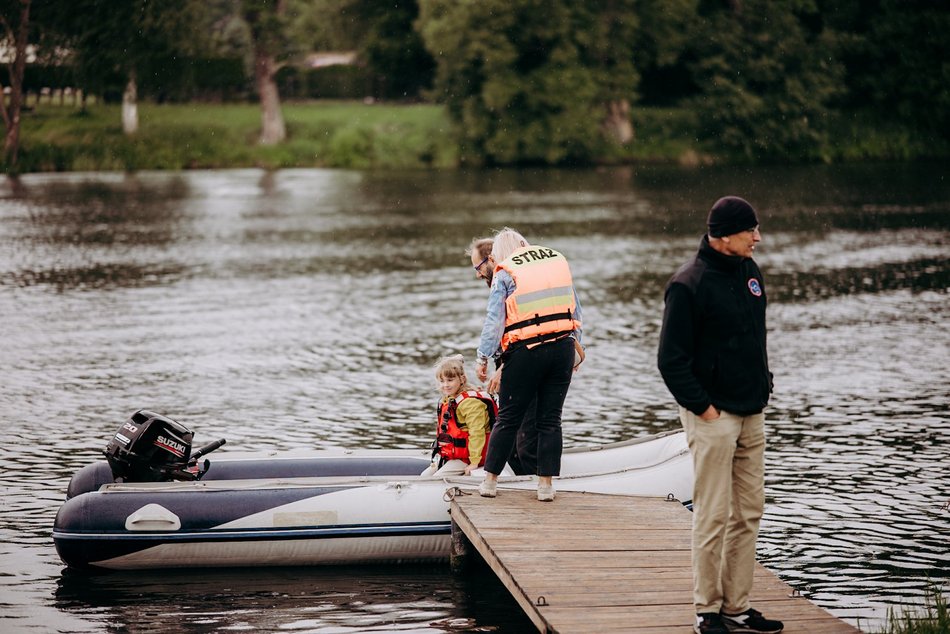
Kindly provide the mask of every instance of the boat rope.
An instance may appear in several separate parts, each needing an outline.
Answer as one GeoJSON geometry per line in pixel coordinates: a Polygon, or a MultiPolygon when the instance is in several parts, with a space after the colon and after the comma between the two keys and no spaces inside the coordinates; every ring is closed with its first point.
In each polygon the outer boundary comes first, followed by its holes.
{"type": "Polygon", "coordinates": [[[690,453],[688,448],[684,448],[674,454],[655,462],[649,464],[627,467],[611,469],[604,471],[594,471],[558,476],[559,481],[566,481],[572,479],[578,479],[589,478],[595,476],[632,473],[633,472],[650,470],[664,465],[670,462],[690,457],[690,453]]]}
{"type": "Polygon", "coordinates": [[[443,496],[443,501],[447,502],[451,502],[455,498],[461,496],[472,495],[472,493],[464,490],[457,486],[453,486],[446,489],[443,496]]]}

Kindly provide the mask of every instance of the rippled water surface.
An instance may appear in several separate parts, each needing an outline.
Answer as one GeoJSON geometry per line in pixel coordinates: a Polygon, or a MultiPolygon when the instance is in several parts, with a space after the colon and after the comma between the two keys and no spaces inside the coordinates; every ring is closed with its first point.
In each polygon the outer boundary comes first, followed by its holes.
{"type": "Polygon", "coordinates": [[[930,580],[946,589],[950,575],[950,301],[950,170],[942,165],[691,170],[670,168],[381,174],[335,171],[235,171],[124,175],[30,175],[0,184],[0,368],[0,510],[0,631],[68,632],[285,630],[314,632],[407,631],[417,632],[524,631],[531,625],[489,572],[456,577],[444,566],[116,574],[90,577],[65,572],[49,536],[71,472],[95,459],[120,422],[142,407],[164,412],[196,430],[196,444],[227,437],[225,451],[305,447],[426,447],[436,393],[430,366],[443,353],[474,353],[488,292],[475,280],[463,251],[470,239],[507,225],[569,256],[584,310],[588,360],[574,381],[565,408],[565,444],[603,443],[679,427],[674,408],[654,366],[664,284],[674,269],[695,251],[709,205],[722,194],[745,195],[760,209],[763,241],[756,253],[769,289],[770,354],[777,386],[767,418],[767,508],[759,544],[759,560],[824,608],[868,630],[878,627],[888,607],[921,604],[930,580]]]}

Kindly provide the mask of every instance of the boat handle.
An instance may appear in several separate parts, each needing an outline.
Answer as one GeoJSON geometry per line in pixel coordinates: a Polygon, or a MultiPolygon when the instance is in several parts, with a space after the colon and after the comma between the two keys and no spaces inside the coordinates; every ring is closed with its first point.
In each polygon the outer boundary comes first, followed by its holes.
{"type": "Polygon", "coordinates": [[[169,510],[157,504],[151,503],[137,510],[127,517],[125,524],[126,530],[178,530],[181,526],[180,518],[169,510]]]}
{"type": "Polygon", "coordinates": [[[168,518],[135,517],[137,518],[130,518],[128,522],[129,524],[136,525],[147,523],[152,524],[165,524],[170,526],[174,526],[178,523],[173,520],[168,518]]]}

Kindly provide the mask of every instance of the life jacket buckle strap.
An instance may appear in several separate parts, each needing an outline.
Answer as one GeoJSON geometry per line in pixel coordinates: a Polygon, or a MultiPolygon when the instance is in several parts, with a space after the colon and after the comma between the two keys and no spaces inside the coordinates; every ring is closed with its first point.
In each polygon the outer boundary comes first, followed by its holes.
{"type": "Polygon", "coordinates": [[[558,313],[543,316],[537,313],[532,317],[509,325],[504,328],[504,333],[530,326],[536,326],[550,321],[567,320],[573,320],[573,314],[569,311],[558,313]]]}

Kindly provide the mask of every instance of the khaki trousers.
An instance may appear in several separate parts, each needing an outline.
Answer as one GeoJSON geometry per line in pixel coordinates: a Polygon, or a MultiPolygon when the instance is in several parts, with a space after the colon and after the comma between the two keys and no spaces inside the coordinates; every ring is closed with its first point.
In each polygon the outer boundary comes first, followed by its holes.
{"type": "Polygon", "coordinates": [[[764,413],[743,417],[723,411],[717,420],[705,421],[685,408],[680,407],[680,417],[693,458],[695,477],[693,505],[692,558],[694,582],[694,604],[697,613],[712,612],[740,613],[748,609],[755,562],[755,546],[764,505],[764,413]]]}

